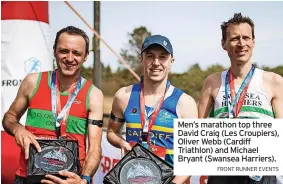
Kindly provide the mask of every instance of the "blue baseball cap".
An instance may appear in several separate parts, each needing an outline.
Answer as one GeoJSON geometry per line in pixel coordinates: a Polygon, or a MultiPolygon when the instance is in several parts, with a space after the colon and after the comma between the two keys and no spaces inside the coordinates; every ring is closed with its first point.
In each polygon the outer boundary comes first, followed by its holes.
{"type": "Polygon", "coordinates": [[[144,41],[142,45],[141,52],[141,53],[150,46],[156,44],[162,46],[166,51],[172,55],[173,55],[173,49],[171,44],[168,38],[165,37],[161,35],[152,35],[154,36],[147,37],[144,41]]]}

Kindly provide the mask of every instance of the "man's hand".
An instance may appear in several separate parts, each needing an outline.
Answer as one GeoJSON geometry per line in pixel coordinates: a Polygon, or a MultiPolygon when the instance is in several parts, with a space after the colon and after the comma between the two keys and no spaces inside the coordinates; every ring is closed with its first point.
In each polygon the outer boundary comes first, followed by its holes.
{"type": "Polygon", "coordinates": [[[38,152],[41,152],[41,148],[37,141],[36,140],[36,136],[31,133],[28,131],[23,127],[18,127],[18,128],[15,132],[15,139],[17,144],[21,147],[25,154],[25,159],[28,159],[29,155],[29,150],[30,144],[33,144],[36,148],[38,152]]]}
{"type": "Polygon", "coordinates": [[[66,171],[67,170],[63,171],[59,171],[59,174],[62,176],[64,176],[68,178],[65,180],[53,175],[48,175],[44,176],[48,179],[45,179],[41,180],[41,183],[50,184],[87,184],[87,181],[85,179],[81,179],[78,175],[72,172],[66,171]]]}
{"type": "Polygon", "coordinates": [[[120,147],[121,147],[122,155],[123,156],[127,153],[133,148],[131,146],[128,142],[124,141],[123,141],[120,147]]]}

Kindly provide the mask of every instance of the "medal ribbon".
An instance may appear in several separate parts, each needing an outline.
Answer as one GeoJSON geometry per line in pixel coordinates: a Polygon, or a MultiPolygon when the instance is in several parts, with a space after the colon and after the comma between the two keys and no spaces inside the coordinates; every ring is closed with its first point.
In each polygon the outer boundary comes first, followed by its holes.
{"type": "Polygon", "coordinates": [[[51,98],[52,104],[52,112],[56,122],[56,132],[57,134],[59,139],[62,138],[66,137],[66,129],[67,119],[69,114],[70,108],[76,97],[78,93],[81,88],[81,76],[79,76],[76,86],[72,85],[70,88],[69,93],[69,97],[67,101],[67,102],[62,110],[61,109],[60,95],[59,88],[60,88],[58,78],[58,74],[57,70],[52,71],[51,86],[51,92],[52,100],[51,98]]]}
{"type": "Polygon", "coordinates": [[[254,73],[255,67],[253,64],[252,67],[249,72],[246,76],[239,89],[236,95],[235,90],[234,81],[233,77],[231,67],[228,71],[226,75],[225,86],[225,93],[228,110],[229,119],[230,118],[234,118],[238,117],[246,95],[248,87],[254,73]],[[231,106],[229,103],[229,94],[228,96],[229,90],[231,93],[231,106]]]}
{"type": "MultiPolygon", "coordinates": [[[[166,87],[165,91],[163,95],[158,101],[155,106],[153,111],[151,113],[152,113],[151,117],[148,122],[148,118],[146,116],[145,104],[144,91],[144,83],[142,78],[141,82],[140,101],[140,108],[141,112],[140,115],[142,130],[142,141],[145,142],[146,140],[149,146],[150,141],[149,134],[155,121],[159,112],[164,100],[165,95],[171,85],[169,81],[167,79],[166,87]],[[148,127],[147,129],[145,128],[148,127]]],[[[150,116],[150,112],[149,115],[150,116]]]]}

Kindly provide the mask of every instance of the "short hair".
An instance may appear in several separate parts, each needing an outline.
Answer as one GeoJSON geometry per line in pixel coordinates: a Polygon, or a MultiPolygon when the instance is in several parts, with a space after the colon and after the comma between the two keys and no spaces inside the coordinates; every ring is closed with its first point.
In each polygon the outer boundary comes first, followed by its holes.
{"type": "Polygon", "coordinates": [[[66,33],[70,35],[78,35],[83,37],[85,41],[86,45],[85,51],[87,55],[89,52],[89,38],[86,33],[82,30],[76,27],[72,26],[67,26],[69,27],[66,27],[57,32],[55,40],[53,47],[54,53],[55,51],[57,46],[58,40],[60,36],[62,33],[66,33]]]}
{"type": "Polygon", "coordinates": [[[222,40],[224,40],[225,41],[227,37],[227,29],[230,24],[237,24],[246,23],[250,25],[252,29],[252,36],[253,40],[255,37],[254,30],[254,26],[255,28],[253,21],[247,16],[242,16],[242,14],[240,13],[234,13],[234,17],[230,18],[227,22],[223,22],[221,25],[222,35],[222,40]]]}

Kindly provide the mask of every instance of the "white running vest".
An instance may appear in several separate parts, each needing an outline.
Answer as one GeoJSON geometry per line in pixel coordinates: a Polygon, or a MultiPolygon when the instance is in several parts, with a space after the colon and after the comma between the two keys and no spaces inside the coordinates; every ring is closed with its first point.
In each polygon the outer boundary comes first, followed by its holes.
{"type": "MultiPolygon", "coordinates": [[[[238,116],[238,118],[250,118],[254,119],[265,118],[274,118],[274,115],[271,104],[271,100],[263,88],[262,82],[262,78],[263,70],[256,68],[255,70],[247,91],[244,101],[243,105],[238,116]]],[[[225,82],[226,74],[228,70],[221,72],[221,86],[217,95],[216,100],[215,98],[214,108],[210,115],[210,117],[221,118],[228,118],[228,110],[225,92],[225,82]]],[[[235,85],[235,89],[236,93],[240,87],[240,85],[235,85]]],[[[231,96],[229,91],[229,100],[228,100],[231,105],[231,96]]]]}

